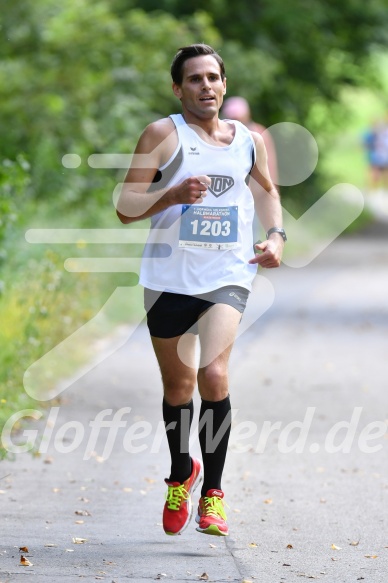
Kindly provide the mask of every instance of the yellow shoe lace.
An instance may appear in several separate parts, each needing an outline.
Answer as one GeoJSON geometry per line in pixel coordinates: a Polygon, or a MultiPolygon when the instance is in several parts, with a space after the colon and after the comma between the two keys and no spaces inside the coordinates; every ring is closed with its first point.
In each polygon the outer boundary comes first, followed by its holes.
{"type": "Polygon", "coordinates": [[[185,488],[183,483],[182,485],[176,486],[172,486],[168,485],[168,490],[166,496],[167,506],[169,510],[179,510],[182,500],[187,500],[190,496],[190,495],[185,488]]]}
{"type": "Polygon", "coordinates": [[[206,516],[212,515],[218,517],[220,516],[223,520],[227,519],[224,508],[224,503],[222,499],[216,496],[211,497],[204,497],[204,501],[203,514],[206,516]]]}

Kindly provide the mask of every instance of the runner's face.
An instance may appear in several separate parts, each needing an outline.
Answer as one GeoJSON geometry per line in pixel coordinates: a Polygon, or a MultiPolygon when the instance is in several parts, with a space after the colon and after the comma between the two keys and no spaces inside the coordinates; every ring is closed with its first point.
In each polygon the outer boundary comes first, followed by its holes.
{"type": "Polygon", "coordinates": [[[173,84],[173,90],[176,96],[181,100],[184,111],[191,113],[197,117],[205,119],[213,117],[217,114],[221,106],[226,89],[226,79],[222,80],[221,75],[220,67],[216,60],[210,55],[203,55],[191,58],[185,61],[183,68],[183,77],[181,85],[173,84]]]}

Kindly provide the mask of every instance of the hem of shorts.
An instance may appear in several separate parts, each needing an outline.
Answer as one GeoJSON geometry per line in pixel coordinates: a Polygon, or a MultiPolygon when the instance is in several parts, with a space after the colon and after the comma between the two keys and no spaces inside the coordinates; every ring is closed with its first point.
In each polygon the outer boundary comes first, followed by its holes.
{"type": "Polygon", "coordinates": [[[252,291],[252,287],[245,284],[234,282],[225,283],[217,286],[212,286],[208,288],[204,289],[189,289],[191,290],[177,288],[173,289],[155,285],[144,281],[140,281],[139,284],[145,288],[155,291],[173,293],[192,296],[205,294],[225,287],[234,286],[243,288],[250,292],[252,291]]]}

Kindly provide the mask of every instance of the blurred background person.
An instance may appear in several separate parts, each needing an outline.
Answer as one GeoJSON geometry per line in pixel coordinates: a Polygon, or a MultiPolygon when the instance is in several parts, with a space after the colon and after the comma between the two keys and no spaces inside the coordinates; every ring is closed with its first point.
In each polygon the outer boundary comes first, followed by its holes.
{"type": "Polygon", "coordinates": [[[366,152],[369,170],[368,186],[371,191],[375,191],[381,188],[388,191],[388,114],[385,119],[375,121],[369,129],[364,133],[363,140],[363,144],[366,152]]]}
{"type": "Polygon", "coordinates": [[[222,116],[226,119],[238,120],[251,130],[263,134],[263,138],[266,148],[268,156],[268,167],[272,181],[277,185],[278,181],[277,158],[274,144],[269,132],[265,132],[266,127],[252,120],[251,112],[249,104],[247,100],[240,96],[235,96],[225,99],[222,108],[222,116]]]}

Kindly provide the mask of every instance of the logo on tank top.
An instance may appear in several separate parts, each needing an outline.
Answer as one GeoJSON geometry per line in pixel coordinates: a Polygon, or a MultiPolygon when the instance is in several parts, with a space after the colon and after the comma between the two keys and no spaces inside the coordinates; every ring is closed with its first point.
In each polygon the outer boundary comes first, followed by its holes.
{"type": "Polygon", "coordinates": [[[227,192],[234,185],[234,181],[233,177],[220,175],[212,175],[211,174],[207,175],[211,178],[211,184],[208,189],[214,196],[218,197],[227,192]]]}
{"type": "Polygon", "coordinates": [[[197,147],[190,147],[190,152],[189,150],[188,155],[200,155],[200,153],[201,152],[197,151],[197,147]]]}

